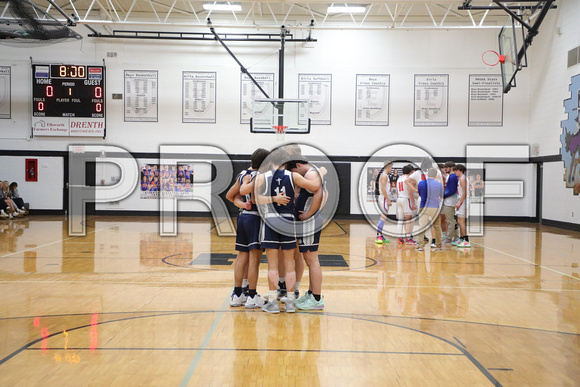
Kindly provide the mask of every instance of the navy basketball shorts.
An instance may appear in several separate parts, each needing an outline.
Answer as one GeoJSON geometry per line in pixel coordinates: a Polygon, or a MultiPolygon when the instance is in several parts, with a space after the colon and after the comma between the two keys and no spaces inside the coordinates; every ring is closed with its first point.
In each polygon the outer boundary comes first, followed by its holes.
{"type": "Polygon", "coordinates": [[[242,212],[238,217],[237,222],[236,243],[235,246],[236,251],[247,252],[254,249],[261,249],[260,238],[261,225],[262,221],[257,211],[249,212],[242,212]]]}
{"type": "Polygon", "coordinates": [[[301,253],[308,252],[313,252],[318,251],[319,243],[322,227],[323,221],[322,217],[318,214],[310,218],[305,221],[299,221],[297,225],[297,237],[299,246],[299,250],[301,253]]]}
{"type": "Polygon", "coordinates": [[[296,248],[296,240],[293,217],[283,217],[269,217],[265,219],[262,226],[264,231],[261,245],[263,249],[277,249],[288,250],[296,248]]]}

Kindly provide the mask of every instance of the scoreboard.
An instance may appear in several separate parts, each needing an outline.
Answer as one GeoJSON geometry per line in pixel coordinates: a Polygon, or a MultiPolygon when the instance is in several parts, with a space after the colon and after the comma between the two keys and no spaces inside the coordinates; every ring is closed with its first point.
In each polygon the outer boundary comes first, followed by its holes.
{"type": "Polygon", "coordinates": [[[33,88],[32,129],[33,136],[80,136],[105,137],[105,66],[50,64],[32,64],[32,71],[33,88]]]}

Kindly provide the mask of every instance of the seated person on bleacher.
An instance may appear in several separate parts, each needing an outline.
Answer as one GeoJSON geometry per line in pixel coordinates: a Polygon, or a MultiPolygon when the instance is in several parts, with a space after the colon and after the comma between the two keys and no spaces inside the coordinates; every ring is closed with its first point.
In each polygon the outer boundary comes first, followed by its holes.
{"type": "Polygon", "coordinates": [[[8,196],[8,189],[4,190],[4,185],[2,182],[0,189],[0,217],[4,217],[13,218],[13,216],[18,216],[19,212],[15,212],[14,205],[12,201],[8,196]]]}
{"type": "Polygon", "coordinates": [[[9,196],[12,200],[16,206],[16,209],[23,215],[28,213],[28,211],[25,207],[24,201],[20,196],[18,192],[18,185],[16,182],[12,182],[9,186],[9,196]]]}

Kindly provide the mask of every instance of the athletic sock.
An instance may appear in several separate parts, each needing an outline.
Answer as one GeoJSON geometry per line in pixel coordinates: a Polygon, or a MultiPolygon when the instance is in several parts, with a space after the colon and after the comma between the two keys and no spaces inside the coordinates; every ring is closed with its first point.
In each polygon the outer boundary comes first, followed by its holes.
{"type": "Polygon", "coordinates": [[[383,225],[384,227],[384,222],[381,218],[378,223],[377,233],[377,237],[378,235],[382,235],[383,225]]]}
{"type": "Polygon", "coordinates": [[[467,242],[469,242],[469,238],[466,234],[466,236],[462,237],[463,240],[467,242]]]}
{"type": "Polygon", "coordinates": [[[312,293],[311,289],[310,291],[309,289],[307,292],[308,295],[311,295],[312,293]]]}
{"type": "Polygon", "coordinates": [[[316,301],[320,301],[321,297],[321,295],[319,294],[313,294],[313,296],[316,301]]]}
{"type": "Polygon", "coordinates": [[[300,282],[296,281],[298,282],[295,282],[295,292],[298,291],[299,291],[300,282]]]}
{"type": "Polygon", "coordinates": [[[257,294],[257,290],[255,289],[249,289],[249,297],[253,297],[252,298],[256,296],[257,294]]]}
{"type": "Polygon", "coordinates": [[[242,291],[243,293],[242,287],[234,287],[234,294],[239,297],[242,295],[242,291]]]}
{"type": "Polygon", "coordinates": [[[269,294],[269,301],[272,302],[276,300],[277,300],[277,290],[271,291],[270,289],[269,294]]]}
{"type": "Polygon", "coordinates": [[[249,286],[249,282],[248,279],[243,279],[242,284],[242,288],[245,288],[249,286]]]}

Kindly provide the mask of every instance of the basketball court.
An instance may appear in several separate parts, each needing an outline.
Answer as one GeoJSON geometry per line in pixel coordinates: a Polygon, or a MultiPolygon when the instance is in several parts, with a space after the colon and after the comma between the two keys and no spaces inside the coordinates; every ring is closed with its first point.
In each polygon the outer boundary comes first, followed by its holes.
{"type": "MultiPolygon", "coordinates": [[[[577,255],[569,253],[580,249],[578,234],[533,224],[487,223],[485,237],[472,239],[472,249],[445,248],[441,251],[420,251],[392,242],[381,247],[375,246],[372,228],[365,221],[332,221],[323,231],[320,250],[325,310],[273,315],[257,310],[228,307],[233,282],[234,238],[218,237],[211,219],[181,219],[178,239],[159,237],[157,218],[89,217],[86,237],[69,237],[63,217],[31,216],[2,225],[1,279],[2,299],[0,374],[1,385],[331,385],[505,385],[574,385],[580,376],[577,357],[580,286],[577,255]]],[[[262,262],[257,291],[267,291],[265,266],[262,262]]]]}
{"type": "MultiPolygon", "coordinates": [[[[0,386],[575,386],[580,384],[580,230],[577,218],[580,189],[580,75],[576,0],[500,0],[382,1],[369,4],[277,1],[231,3],[171,0],[60,1],[25,0],[0,3],[0,180],[18,181],[27,216],[1,198],[0,243],[0,386]],[[291,158],[259,167],[264,176],[281,164],[294,171],[310,162],[325,169],[317,215],[324,219],[318,253],[322,274],[323,308],[293,310],[280,300],[280,313],[229,305],[240,286],[234,282],[237,218],[246,210],[265,219],[280,209],[256,201],[258,189],[235,206],[225,197],[259,147],[291,158]],[[395,218],[397,206],[381,210],[381,200],[407,199],[400,177],[411,164],[426,181],[446,162],[461,164],[458,183],[469,205],[444,204],[466,215],[467,231],[459,235],[470,247],[453,246],[450,239],[439,248],[429,227],[426,246],[414,246],[418,223],[410,235],[395,218]],[[387,173],[389,186],[383,194],[380,184],[387,173]]],[[[269,293],[266,253],[260,260],[257,293],[263,297],[269,293]]],[[[307,266],[298,291],[302,297],[310,286],[307,266]]],[[[267,188],[274,197],[274,174],[267,188]]],[[[305,167],[302,176],[320,169],[305,167]]]]}

